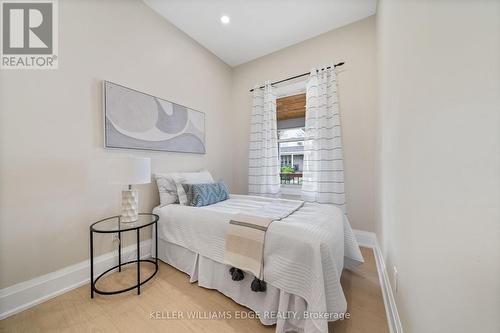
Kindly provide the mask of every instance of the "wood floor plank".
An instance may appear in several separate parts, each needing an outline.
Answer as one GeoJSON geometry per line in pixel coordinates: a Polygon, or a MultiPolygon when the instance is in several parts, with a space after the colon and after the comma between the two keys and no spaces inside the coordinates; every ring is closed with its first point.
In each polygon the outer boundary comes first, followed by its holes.
{"type": "MultiPolygon", "coordinates": [[[[242,332],[246,333],[261,332],[274,332],[275,326],[263,326],[258,319],[219,319],[215,320],[201,319],[188,319],[186,314],[196,312],[208,314],[216,312],[222,315],[226,310],[234,314],[237,310],[252,315],[251,311],[218,292],[200,287],[195,283],[190,283],[187,275],[162,262],[157,275],[141,288],[141,295],[137,296],[135,290],[123,294],[107,296],[96,295],[94,299],[90,298],[89,285],[80,287],[20,313],[0,321],[0,332],[161,332],[242,332]],[[163,314],[169,314],[171,318],[151,319],[152,311],[159,311],[163,314]],[[184,318],[173,318],[175,313],[183,314],[184,318]]],[[[341,281],[348,304],[349,319],[329,323],[329,331],[337,333],[389,333],[383,300],[372,249],[362,248],[365,263],[351,270],[344,270],[341,281]]],[[[135,267],[129,266],[120,273],[115,273],[99,281],[98,287],[106,290],[123,288],[134,283],[136,278],[135,267]]],[[[152,272],[153,266],[145,264],[141,269],[141,274],[144,278],[152,272]]]]}

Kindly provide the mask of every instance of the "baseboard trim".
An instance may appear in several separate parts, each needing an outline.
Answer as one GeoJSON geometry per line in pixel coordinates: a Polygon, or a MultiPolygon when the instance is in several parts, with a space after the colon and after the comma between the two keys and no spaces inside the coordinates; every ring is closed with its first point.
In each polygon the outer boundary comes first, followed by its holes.
{"type": "MultiPolygon", "coordinates": [[[[85,284],[89,283],[90,264],[90,260],[86,260],[76,264],[62,269],[0,290],[0,320],[25,310],[85,284]]],[[[96,277],[108,268],[118,263],[118,254],[114,251],[94,258],[94,276],[96,277]]],[[[122,261],[134,260],[137,256],[136,245],[131,245],[122,249],[122,261]]],[[[148,258],[151,254],[151,240],[141,241],[140,248],[141,258],[148,258]]]]}
{"type": "Polygon", "coordinates": [[[399,316],[395,300],[390,283],[384,259],[375,233],[359,230],[353,230],[359,245],[363,247],[367,247],[373,249],[375,259],[384,302],[390,333],[403,333],[403,328],[399,316]]]}
{"type": "Polygon", "coordinates": [[[371,232],[354,229],[353,229],[356,239],[360,247],[361,246],[362,247],[375,248],[376,242],[376,237],[375,233],[371,232]]]}

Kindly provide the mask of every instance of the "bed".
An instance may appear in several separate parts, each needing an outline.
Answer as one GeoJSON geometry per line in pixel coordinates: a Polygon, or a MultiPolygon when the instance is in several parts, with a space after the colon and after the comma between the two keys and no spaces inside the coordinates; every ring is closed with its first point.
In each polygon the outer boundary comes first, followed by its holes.
{"type": "Polygon", "coordinates": [[[191,282],[198,282],[199,286],[217,290],[242,305],[256,312],[263,325],[276,325],[276,332],[284,332],[292,330],[300,332],[328,332],[327,322],[340,319],[347,310],[347,303],[339,281],[343,268],[364,262],[348,220],[336,206],[305,202],[301,208],[282,220],[271,223],[267,231],[264,252],[264,277],[268,289],[264,292],[251,292],[250,285],[253,277],[247,273],[242,281],[233,281],[229,272],[230,266],[224,264],[225,238],[229,220],[237,213],[254,210],[272,204],[277,199],[240,195],[230,195],[229,199],[215,204],[203,207],[195,207],[173,204],[155,208],[153,212],[160,217],[158,224],[158,257],[166,263],[188,274],[191,282]]]}

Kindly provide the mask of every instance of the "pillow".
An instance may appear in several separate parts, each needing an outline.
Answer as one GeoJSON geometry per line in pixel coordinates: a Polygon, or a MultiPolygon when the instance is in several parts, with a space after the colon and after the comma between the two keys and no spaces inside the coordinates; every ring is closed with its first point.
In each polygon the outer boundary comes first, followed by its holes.
{"type": "Polygon", "coordinates": [[[183,186],[184,178],[180,177],[182,178],[174,178],[174,180],[176,185],[176,189],[178,197],[178,201],[180,205],[189,205],[189,203],[186,191],[183,186]]]}
{"type": "Polygon", "coordinates": [[[178,198],[177,197],[177,190],[175,184],[170,175],[160,174],[154,174],[158,189],[159,193],[160,201],[160,205],[163,206],[177,202],[178,198]]]}
{"type": "Polygon", "coordinates": [[[221,181],[217,183],[205,184],[192,184],[190,185],[192,196],[191,206],[199,207],[214,204],[228,199],[229,197],[228,191],[225,182],[221,181]]]}
{"type": "Polygon", "coordinates": [[[194,184],[182,184],[185,196],[185,200],[183,201],[179,200],[182,205],[184,201],[184,205],[191,205],[193,197],[192,186],[194,184]]]}
{"type": "Polygon", "coordinates": [[[162,206],[170,204],[179,202],[178,189],[176,180],[180,181],[180,183],[184,182],[189,183],[213,183],[214,181],[209,171],[205,170],[197,172],[174,173],[164,174],[158,173],[154,175],[157,183],[160,199],[160,205],[162,206]]]}
{"type": "Polygon", "coordinates": [[[178,202],[182,205],[190,205],[191,199],[188,200],[186,192],[182,184],[191,184],[210,183],[214,183],[213,179],[211,175],[208,171],[200,171],[202,172],[174,174],[172,178],[175,184],[178,198],[178,202]]]}

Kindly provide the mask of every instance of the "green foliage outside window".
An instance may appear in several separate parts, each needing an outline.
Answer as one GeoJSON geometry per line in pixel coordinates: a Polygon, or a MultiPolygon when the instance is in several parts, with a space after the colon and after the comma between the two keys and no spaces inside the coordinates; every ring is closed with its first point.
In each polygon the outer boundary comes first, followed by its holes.
{"type": "Polygon", "coordinates": [[[281,169],[281,173],[294,173],[295,171],[295,169],[293,167],[289,166],[282,166],[281,169]]]}

